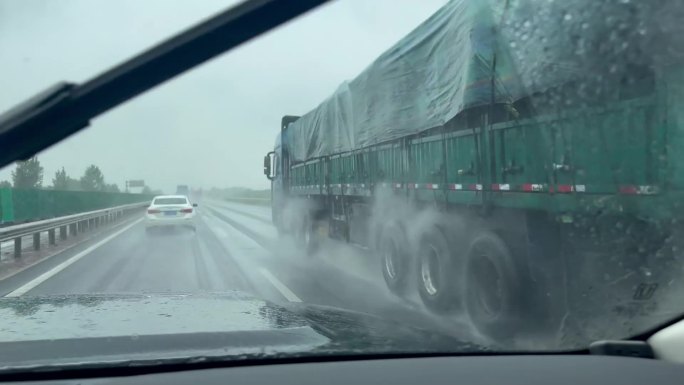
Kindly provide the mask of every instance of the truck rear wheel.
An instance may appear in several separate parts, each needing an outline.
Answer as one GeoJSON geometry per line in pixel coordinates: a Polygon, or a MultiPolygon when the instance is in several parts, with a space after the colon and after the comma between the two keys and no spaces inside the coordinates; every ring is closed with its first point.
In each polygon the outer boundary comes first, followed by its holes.
{"type": "Polygon", "coordinates": [[[405,233],[398,224],[393,222],[385,226],[382,230],[378,244],[378,251],[381,258],[382,273],[387,286],[392,293],[400,296],[405,293],[408,274],[410,267],[410,257],[408,244],[405,233]]]}
{"type": "Polygon", "coordinates": [[[315,231],[314,226],[314,222],[310,215],[303,215],[298,232],[298,241],[304,249],[307,255],[312,255],[316,251],[318,244],[319,240],[315,231]]]}
{"type": "Polygon", "coordinates": [[[434,226],[423,233],[419,244],[417,273],[418,281],[418,291],[423,302],[429,309],[440,312],[451,310],[459,306],[460,300],[459,284],[462,273],[460,268],[462,260],[454,254],[446,237],[438,227],[434,226]]]}
{"type": "Polygon", "coordinates": [[[512,253],[501,238],[492,232],[483,232],[474,238],[470,245],[466,258],[465,292],[465,302],[468,315],[476,328],[484,334],[495,339],[507,338],[515,334],[521,316],[524,303],[521,290],[521,277],[515,264],[512,253]]]}

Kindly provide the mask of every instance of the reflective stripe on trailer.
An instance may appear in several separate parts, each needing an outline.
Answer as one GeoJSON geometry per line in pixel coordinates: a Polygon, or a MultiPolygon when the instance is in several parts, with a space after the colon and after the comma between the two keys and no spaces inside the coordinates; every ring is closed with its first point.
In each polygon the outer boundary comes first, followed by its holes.
{"type": "Polygon", "coordinates": [[[567,193],[578,192],[583,193],[587,192],[586,190],[586,186],[584,185],[574,185],[560,184],[562,185],[557,185],[549,187],[549,192],[562,193],[567,193]]]}
{"type": "Polygon", "coordinates": [[[650,195],[658,193],[658,187],[650,185],[624,185],[620,186],[618,190],[620,194],[631,195],[650,195]]]}
{"type": "MultiPolygon", "coordinates": [[[[565,184],[551,185],[536,183],[526,183],[515,185],[504,183],[490,185],[491,191],[500,192],[546,192],[563,194],[572,193],[587,193],[592,191],[587,185],[581,184],[565,184]]],[[[409,189],[420,189],[437,190],[446,186],[446,189],[456,191],[483,191],[483,184],[465,184],[455,183],[443,185],[434,183],[408,183],[404,184],[395,182],[389,183],[383,182],[378,186],[400,189],[404,186],[409,189]]],[[[622,185],[618,187],[618,193],[626,195],[651,195],[660,193],[659,187],[654,185],[622,185]]],[[[365,184],[351,184],[332,184],[331,187],[343,188],[342,187],[358,189],[372,187],[364,183],[365,184]]],[[[315,189],[320,189],[322,185],[302,185],[291,187],[296,190],[315,189]]]]}
{"type": "Polygon", "coordinates": [[[532,184],[528,183],[522,185],[522,191],[527,192],[541,192],[545,190],[545,186],[542,184],[532,184]]]}
{"type": "Polygon", "coordinates": [[[564,185],[556,185],[554,191],[553,189],[554,192],[563,193],[569,193],[574,191],[574,187],[571,185],[566,185],[562,184],[564,185]]]}

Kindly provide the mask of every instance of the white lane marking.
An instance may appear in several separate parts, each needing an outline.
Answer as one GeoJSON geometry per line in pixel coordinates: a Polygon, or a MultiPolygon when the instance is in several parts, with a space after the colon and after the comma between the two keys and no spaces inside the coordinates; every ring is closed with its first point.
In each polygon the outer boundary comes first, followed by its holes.
{"type": "Polygon", "coordinates": [[[210,213],[208,213],[203,215],[203,219],[207,225],[210,230],[219,238],[223,238],[224,239],[229,237],[228,233],[223,229],[221,227],[222,223],[210,213]]]}
{"type": "Polygon", "coordinates": [[[5,297],[16,297],[21,296],[55,275],[106,243],[135,225],[141,222],[144,218],[140,218],[105,238],[73,256],[65,261],[13,291],[6,295],[5,297]]]}
{"type": "MultiPolygon", "coordinates": [[[[219,269],[214,258],[213,253],[210,252],[206,244],[201,237],[197,237],[196,240],[200,251],[197,257],[204,266],[204,274],[206,274],[209,288],[220,288],[224,287],[224,280],[219,273],[219,269]]],[[[197,273],[198,266],[195,260],[195,268],[197,273]]],[[[200,288],[203,288],[199,280],[198,283],[200,288]]],[[[196,274],[198,280],[202,277],[196,274]]]]}
{"type": "Polygon", "coordinates": [[[266,250],[264,247],[242,232],[233,227],[229,224],[211,214],[209,214],[206,219],[210,219],[213,224],[209,226],[209,227],[216,236],[223,239],[230,238],[230,242],[225,245],[231,250],[235,249],[246,250],[252,250],[256,249],[261,250],[266,250]]]}
{"type": "Polygon", "coordinates": [[[211,229],[219,238],[228,238],[228,234],[224,230],[217,226],[213,225],[212,224],[211,229]]]}
{"type": "MultiPolygon", "coordinates": [[[[256,249],[266,251],[266,249],[242,232],[233,227],[219,218],[215,217],[213,213],[205,214],[204,218],[207,223],[210,230],[214,232],[217,236],[223,236],[218,233],[221,233],[231,239],[230,248],[245,250],[252,250],[256,249]],[[226,225],[230,230],[221,227],[226,225]]],[[[281,295],[291,302],[303,302],[300,298],[278,279],[265,267],[259,267],[258,270],[281,295]]],[[[240,258],[236,258],[235,262],[242,267],[243,271],[255,270],[253,267],[247,268],[240,258]]]]}
{"type": "Polygon", "coordinates": [[[259,270],[264,277],[290,302],[302,302],[302,300],[287,287],[270,272],[270,271],[265,268],[260,268],[259,270]]]}

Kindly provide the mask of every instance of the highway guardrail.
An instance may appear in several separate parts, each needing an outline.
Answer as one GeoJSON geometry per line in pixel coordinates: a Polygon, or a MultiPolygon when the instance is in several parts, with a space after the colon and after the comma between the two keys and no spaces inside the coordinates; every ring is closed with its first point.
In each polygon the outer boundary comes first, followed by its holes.
{"type": "Polygon", "coordinates": [[[37,221],[4,227],[0,228],[0,243],[13,240],[14,244],[14,258],[20,258],[22,251],[22,238],[28,236],[33,236],[33,250],[39,250],[41,246],[40,237],[41,233],[47,232],[48,236],[48,245],[56,245],[57,239],[57,231],[59,231],[59,240],[66,240],[70,234],[74,236],[91,229],[99,228],[101,226],[112,223],[122,218],[127,214],[145,207],[149,206],[149,202],[135,203],[70,215],[44,220],[37,221]]]}
{"type": "Polygon", "coordinates": [[[223,198],[227,201],[230,201],[249,204],[256,205],[266,206],[270,206],[271,202],[272,201],[268,198],[245,197],[227,197],[223,198]]]}

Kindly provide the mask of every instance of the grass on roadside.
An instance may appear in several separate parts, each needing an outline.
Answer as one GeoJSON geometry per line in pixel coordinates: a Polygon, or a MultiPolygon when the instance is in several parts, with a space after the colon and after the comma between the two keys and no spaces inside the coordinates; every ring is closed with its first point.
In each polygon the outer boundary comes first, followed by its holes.
{"type": "Polygon", "coordinates": [[[270,189],[259,190],[255,190],[247,188],[237,187],[230,187],[232,188],[218,189],[212,189],[209,193],[209,195],[217,199],[242,203],[264,206],[270,206],[271,193],[270,189]]]}
{"type": "Polygon", "coordinates": [[[271,204],[270,198],[264,198],[242,197],[225,197],[223,200],[236,202],[256,205],[263,206],[270,206],[271,204]]]}

